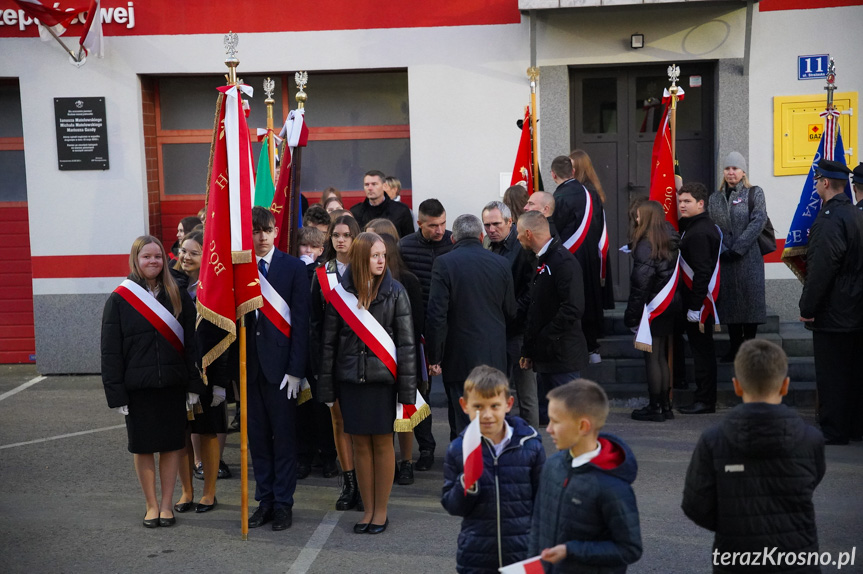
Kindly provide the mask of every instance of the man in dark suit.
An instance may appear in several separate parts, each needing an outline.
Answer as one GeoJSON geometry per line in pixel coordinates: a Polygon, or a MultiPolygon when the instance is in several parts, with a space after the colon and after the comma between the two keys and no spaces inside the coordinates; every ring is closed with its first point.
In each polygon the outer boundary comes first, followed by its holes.
{"type": "Polygon", "coordinates": [[[470,422],[458,403],[466,377],[474,367],[485,364],[504,371],[506,367],[506,324],[514,319],[516,314],[512,273],[507,260],[482,248],[483,225],[475,215],[461,215],[453,224],[452,235],[455,245],[451,252],[437,258],[433,265],[426,324],[426,338],[430,375],[442,375],[448,399],[451,439],[455,438],[470,422]]]}
{"type": "Polygon", "coordinates": [[[350,210],[362,230],[368,222],[374,219],[383,218],[390,220],[395,226],[401,238],[414,233],[413,216],[409,207],[400,202],[390,199],[383,189],[385,174],[377,170],[370,170],[364,176],[363,183],[366,199],[361,203],[354,205],[350,210]]]}
{"type": "Polygon", "coordinates": [[[535,267],[529,293],[529,303],[521,355],[521,368],[535,370],[538,389],[540,423],[548,423],[548,402],[546,395],[552,389],[579,378],[580,372],[588,363],[588,352],[586,340],[581,328],[581,318],[584,313],[584,293],[581,267],[576,259],[562,244],[560,239],[551,235],[547,219],[538,210],[523,213],[518,222],[518,240],[524,248],[536,254],[535,267]]]}
{"type": "Polygon", "coordinates": [[[310,285],[304,263],[276,249],[274,243],[278,233],[273,214],[265,208],[255,207],[253,211],[254,248],[259,272],[290,308],[290,337],[260,310],[246,314],[246,322],[249,332],[247,339],[248,401],[248,430],[256,487],[255,498],[260,505],[249,520],[248,527],[255,528],[272,521],[272,530],[283,530],[291,527],[293,499],[297,478],[297,451],[295,433],[297,398],[304,373],[308,348],[309,326],[310,285]]]}

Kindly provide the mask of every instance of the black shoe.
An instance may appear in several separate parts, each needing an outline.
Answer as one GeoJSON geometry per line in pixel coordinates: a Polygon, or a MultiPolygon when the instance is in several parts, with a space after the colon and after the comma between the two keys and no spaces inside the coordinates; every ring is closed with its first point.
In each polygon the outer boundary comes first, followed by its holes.
{"type": "Polygon", "coordinates": [[[204,476],[203,467],[201,462],[200,462],[195,465],[193,474],[196,479],[203,480],[204,476]]]}
{"type": "Polygon", "coordinates": [[[336,476],[339,474],[339,470],[335,460],[327,460],[323,461],[322,468],[322,476],[325,478],[331,478],[336,476]]]}
{"type": "Polygon", "coordinates": [[[301,480],[306,478],[310,475],[311,471],[311,465],[307,464],[298,464],[297,469],[297,479],[301,480]]]}
{"type": "Polygon", "coordinates": [[[273,520],[274,515],[274,511],[272,507],[267,507],[259,506],[254,513],[248,520],[248,528],[257,528],[273,520]]]}
{"type": "Polygon", "coordinates": [[[230,428],[236,431],[240,431],[240,410],[238,405],[236,413],[233,419],[230,424],[230,428]]]}
{"type": "Polygon", "coordinates": [[[369,534],[379,534],[385,531],[387,527],[389,522],[388,517],[383,525],[369,524],[366,532],[369,534]]]}
{"type": "Polygon", "coordinates": [[[357,506],[359,498],[359,492],[357,482],[355,470],[353,470],[343,472],[343,479],[342,490],[336,504],[336,510],[345,511],[355,508],[357,506]]]}
{"type": "Polygon", "coordinates": [[[418,471],[426,471],[431,469],[433,465],[434,461],[434,451],[421,450],[419,459],[414,465],[414,469],[418,471]]]}
{"type": "Polygon", "coordinates": [[[156,517],[158,518],[150,519],[144,519],[143,522],[143,526],[146,528],[156,528],[160,526],[160,518],[156,517]]]}
{"type": "Polygon", "coordinates": [[[673,420],[674,418],[672,396],[671,398],[672,393],[670,389],[661,394],[661,409],[665,420],[673,420]]]}
{"type": "Polygon", "coordinates": [[[208,512],[214,509],[217,504],[217,500],[215,496],[214,497],[213,503],[208,505],[204,504],[198,503],[195,511],[197,513],[203,513],[208,512]]]}
{"type": "Polygon", "coordinates": [[[664,422],[665,420],[660,404],[658,395],[651,395],[648,405],[640,409],[633,410],[630,417],[634,420],[641,421],[664,422]]]}
{"type": "Polygon", "coordinates": [[[397,480],[399,485],[409,485],[414,483],[413,465],[408,459],[398,464],[398,475],[397,480]]]}
{"type": "Polygon", "coordinates": [[[160,527],[169,527],[175,524],[176,522],[176,517],[166,518],[159,517],[158,522],[160,527]]]}
{"type": "Polygon", "coordinates": [[[184,513],[192,510],[194,503],[190,501],[188,502],[175,504],[173,508],[176,513],[184,513]]]}
{"type": "Polygon", "coordinates": [[[370,526],[370,523],[356,523],[353,528],[353,532],[359,534],[367,533],[370,526]]]}
{"type": "Polygon", "coordinates": [[[272,524],[272,531],[281,531],[290,528],[292,524],[292,508],[282,507],[277,509],[276,507],[272,524]]]}
{"type": "Polygon", "coordinates": [[[711,405],[701,402],[696,402],[691,405],[686,407],[682,407],[678,408],[678,412],[682,414],[704,414],[715,413],[715,405],[711,405]]]}
{"type": "Polygon", "coordinates": [[[220,460],[218,474],[217,479],[228,479],[232,477],[232,473],[227,465],[224,461],[220,460]]]}

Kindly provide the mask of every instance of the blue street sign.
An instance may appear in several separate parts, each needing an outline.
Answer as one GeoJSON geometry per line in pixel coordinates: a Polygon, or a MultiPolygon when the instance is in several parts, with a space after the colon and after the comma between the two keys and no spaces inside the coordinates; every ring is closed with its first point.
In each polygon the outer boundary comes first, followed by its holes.
{"type": "Polygon", "coordinates": [[[821,55],[810,55],[798,56],[798,80],[825,78],[827,74],[827,70],[829,61],[829,54],[823,54],[821,55]]]}

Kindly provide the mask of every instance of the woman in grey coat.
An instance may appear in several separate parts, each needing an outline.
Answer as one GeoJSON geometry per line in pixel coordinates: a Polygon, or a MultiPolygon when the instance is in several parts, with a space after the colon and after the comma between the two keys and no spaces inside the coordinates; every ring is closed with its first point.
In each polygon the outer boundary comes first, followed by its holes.
{"type": "Polygon", "coordinates": [[[723,179],[719,189],[710,196],[708,208],[709,216],[721,229],[723,236],[723,251],[720,258],[720,292],[718,302],[720,323],[727,326],[731,344],[728,354],[723,357],[723,361],[732,362],[743,340],[755,338],[758,324],[766,321],[765,284],[764,262],[757,240],[767,220],[766,204],[763,189],[750,184],[746,176],[747,166],[746,161],[740,153],[732,151],[723,164],[723,179]]]}

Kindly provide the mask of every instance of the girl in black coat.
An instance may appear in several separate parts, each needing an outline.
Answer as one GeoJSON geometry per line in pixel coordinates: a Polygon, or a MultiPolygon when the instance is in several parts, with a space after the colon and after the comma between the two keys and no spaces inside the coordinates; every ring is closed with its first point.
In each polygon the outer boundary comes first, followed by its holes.
{"type": "MultiPolygon", "coordinates": [[[[624,324],[636,331],[645,308],[663,288],[672,276],[677,264],[678,254],[678,241],[676,232],[667,223],[662,205],[655,201],[647,201],[637,207],[635,227],[632,237],[632,249],[633,267],[630,280],[630,293],[624,317],[624,324]]],[[[654,318],[650,325],[652,349],[644,352],[650,401],[647,406],[631,413],[634,420],[660,422],[673,418],[669,399],[670,373],[668,362],[668,350],[674,327],[674,318],[680,304],[673,301],[660,316],[654,318]]]]}
{"type": "Polygon", "coordinates": [[[108,406],[125,415],[130,450],[134,455],[134,464],[146,501],[145,527],[169,526],[175,523],[172,498],[182,449],[185,443],[186,409],[186,391],[201,392],[203,386],[194,364],[195,309],[188,295],[180,290],[168,271],[166,254],[160,240],[151,236],[143,236],[136,239],[131,248],[129,279],[146,291],[145,297],[151,296],[174,316],[183,328],[183,352],[179,351],[158,331],[156,327],[117,292],[111,294],[104,308],[101,339],[102,375],[108,406]],[[160,502],[156,497],[155,472],[155,452],[159,453],[159,469],[162,493],[160,502]]]}
{"type": "Polygon", "coordinates": [[[338,295],[334,292],[324,316],[322,364],[318,384],[319,400],[331,404],[338,395],[341,406],[345,430],[352,438],[357,478],[364,506],[364,518],[353,528],[356,533],[381,533],[388,525],[387,506],[394,475],[393,425],[395,418],[396,397],[403,404],[414,404],[416,393],[416,352],[410,303],[404,287],[392,278],[386,267],[386,248],[379,235],[372,233],[361,233],[351,245],[350,263],[341,281],[343,289],[356,297],[359,307],[367,310],[384,329],[395,344],[397,366],[395,376],[339,314],[332,302],[338,295]]]}

